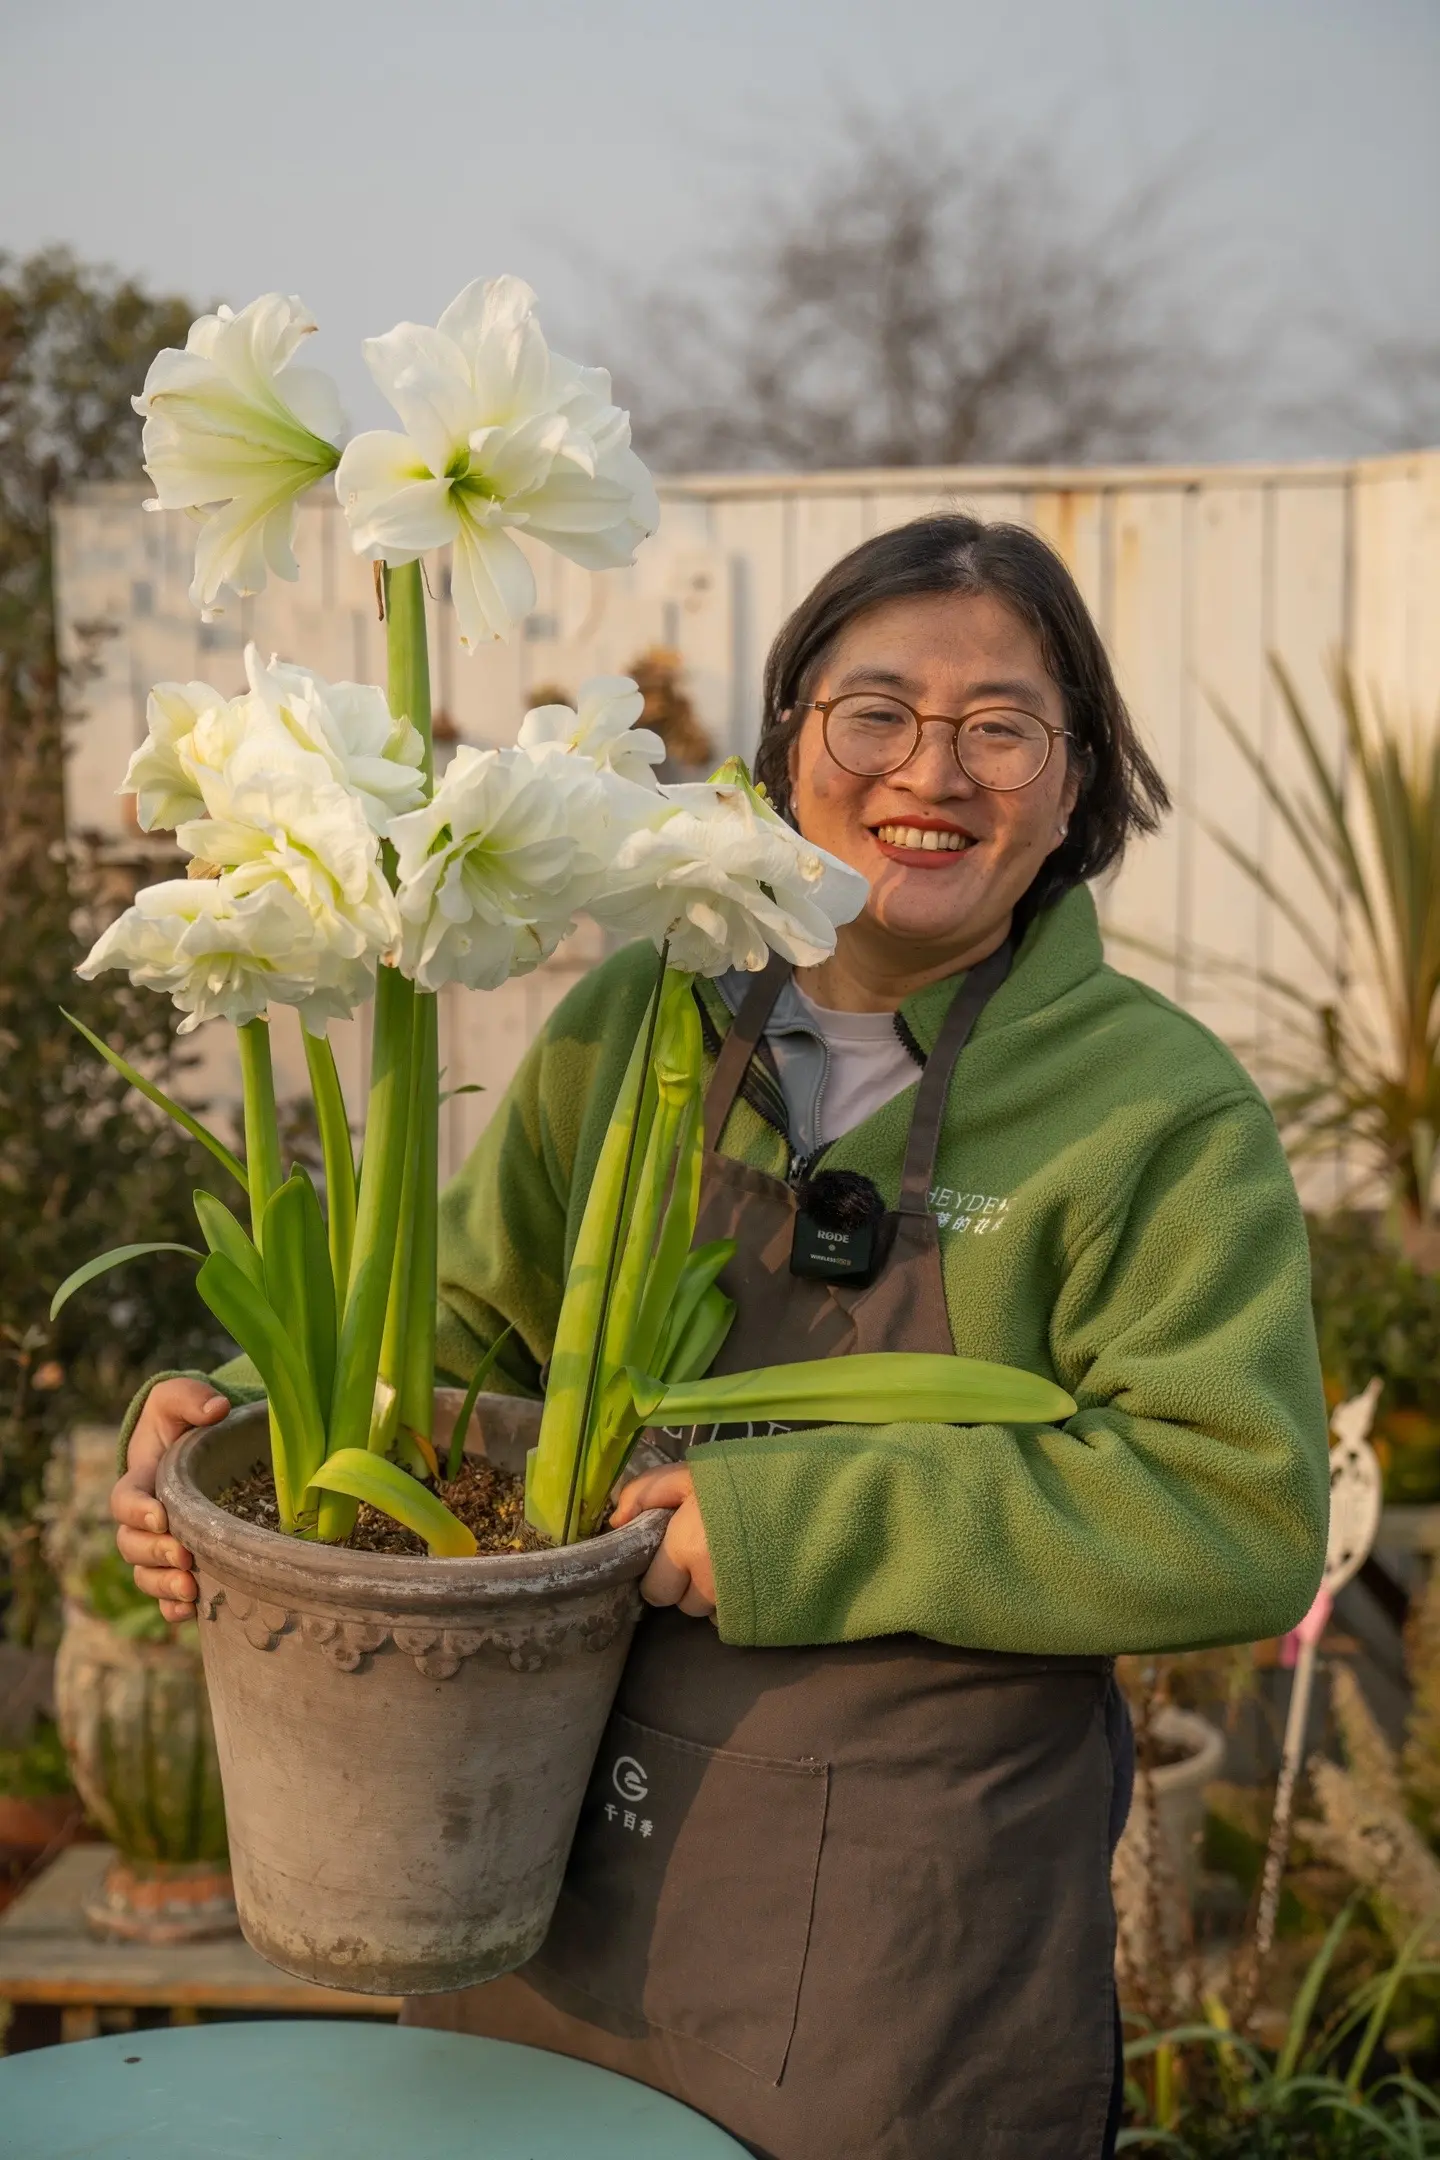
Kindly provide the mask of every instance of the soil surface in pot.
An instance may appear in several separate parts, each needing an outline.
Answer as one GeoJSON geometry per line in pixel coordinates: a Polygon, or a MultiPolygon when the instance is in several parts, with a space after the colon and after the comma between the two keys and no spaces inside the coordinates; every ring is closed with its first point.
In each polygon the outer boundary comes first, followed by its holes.
{"type": "MultiPolygon", "coordinates": [[[[549,1549],[549,1541],[524,1520],[524,1479],[505,1473],[484,1459],[466,1458],[453,1482],[443,1478],[431,1488],[475,1535],[480,1555],[538,1552],[549,1549]]],[[[271,1530],[280,1529],[272,1469],[261,1465],[220,1492],[216,1504],[239,1519],[271,1530]]],[[[347,1545],[354,1550],[423,1557],[428,1550],[422,1538],[363,1502],[347,1545]]]]}

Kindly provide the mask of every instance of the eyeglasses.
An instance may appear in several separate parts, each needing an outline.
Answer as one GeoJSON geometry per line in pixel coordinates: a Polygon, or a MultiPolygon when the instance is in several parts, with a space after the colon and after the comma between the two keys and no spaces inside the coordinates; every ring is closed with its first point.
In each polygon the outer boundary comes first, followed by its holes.
{"type": "Polygon", "coordinates": [[[952,729],[954,755],[959,768],[975,785],[997,792],[1012,792],[1036,781],[1049,762],[1058,739],[1069,739],[1072,733],[1024,711],[1008,708],[983,709],[962,718],[920,713],[891,695],[860,691],[825,701],[811,701],[797,709],[817,711],[821,716],[825,746],[833,761],[855,777],[882,777],[899,771],[918,753],[927,723],[952,729]]]}

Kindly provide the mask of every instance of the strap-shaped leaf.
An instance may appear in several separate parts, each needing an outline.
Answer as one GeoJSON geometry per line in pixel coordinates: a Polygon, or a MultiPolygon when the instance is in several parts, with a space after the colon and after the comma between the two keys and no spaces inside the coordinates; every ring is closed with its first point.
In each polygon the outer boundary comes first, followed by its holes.
{"type": "Polygon", "coordinates": [[[285,1328],[310,1373],[322,1418],[328,1418],[334,1383],[337,1329],[334,1287],[325,1226],[313,1185],[300,1168],[269,1199],[263,1219],[262,1236],[265,1299],[283,1320],[285,1328]]]}
{"type": "Polygon", "coordinates": [[[478,1396],[502,1349],[514,1331],[514,1323],[510,1322],[487,1349],[472,1376],[453,1430],[446,1466],[446,1482],[452,1481],[458,1474],[463,1459],[464,1441],[478,1396]]]}
{"type": "Polygon", "coordinates": [[[164,1111],[212,1154],[249,1195],[249,1183],[245,1168],[233,1152],[188,1111],[141,1073],[70,1012],[61,1007],[62,1014],[106,1061],[139,1092],[164,1111]]]}
{"type": "Polygon", "coordinates": [[[474,1534],[429,1490],[392,1461],[366,1450],[345,1447],[326,1459],[310,1479],[313,1486],[367,1503],[419,1534],[436,1557],[471,1557],[478,1551],[474,1534]]]}
{"type": "Polygon", "coordinates": [[[234,1263],[259,1291],[264,1291],[264,1274],[260,1255],[247,1233],[223,1203],[204,1190],[197,1190],[193,1196],[195,1211],[209,1251],[223,1254],[234,1263]]]}
{"type": "Polygon", "coordinates": [[[166,1241],[127,1244],[111,1250],[87,1262],[65,1279],[55,1292],[50,1308],[50,1319],[54,1319],[76,1291],[108,1271],[136,1257],[161,1252],[177,1252],[200,1260],[204,1256],[187,1245],[166,1241]]]}
{"type": "Polygon", "coordinates": [[[690,1316],[686,1328],[674,1346],[667,1364],[667,1386],[698,1381],[708,1370],[727,1337],[735,1317],[736,1305],[715,1283],[707,1285],[690,1316]]]}
{"type": "Polygon", "coordinates": [[[660,1337],[654,1361],[660,1373],[669,1381],[697,1377],[705,1369],[686,1358],[682,1369],[677,1354],[704,1299],[736,1251],[736,1240],[728,1238],[713,1241],[690,1252],[685,1260],[660,1337]]]}
{"type": "Polygon", "coordinates": [[[887,1424],[906,1421],[969,1424],[1051,1423],[1073,1415],[1077,1405],[1065,1391],[1041,1377],[993,1362],[926,1353],[878,1352],[801,1362],[700,1379],[672,1386],[632,1370],[629,1377],[640,1416],[668,1426],[767,1419],[856,1424],[887,1424]]]}
{"type": "Polygon", "coordinates": [[[278,1431],[279,1445],[273,1464],[282,1520],[292,1524],[297,1506],[325,1452],[326,1434],[312,1377],[268,1300],[225,1254],[214,1253],[204,1262],[196,1283],[207,1305],[251,1359],[262,1377],[278,1431]]]}
{"type": "Polygon", "coordinates": [[[324,1165],[329,1241],[337,1301],[345,1296],[351,1264],[356,1210],[356,1181],[353,1145],[346,1105],[329,1037],[316,1037],[304,1030],[304,1046],[324,1165]]]}

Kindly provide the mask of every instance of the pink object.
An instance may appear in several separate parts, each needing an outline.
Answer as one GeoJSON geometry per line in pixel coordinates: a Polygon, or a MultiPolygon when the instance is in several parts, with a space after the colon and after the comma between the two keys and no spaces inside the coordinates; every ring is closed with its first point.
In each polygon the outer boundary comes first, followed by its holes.
{"type": "Polygon", "coordinates": [[[1319,1643],[1333,1610],[1333,1597],[1331,1592],[1322,1586],[1309,1610],[1301,1622],[1282,1639],[1279,1662],[1288,1669],[1296,1666],[1302,1646],[1319,1643]]]}

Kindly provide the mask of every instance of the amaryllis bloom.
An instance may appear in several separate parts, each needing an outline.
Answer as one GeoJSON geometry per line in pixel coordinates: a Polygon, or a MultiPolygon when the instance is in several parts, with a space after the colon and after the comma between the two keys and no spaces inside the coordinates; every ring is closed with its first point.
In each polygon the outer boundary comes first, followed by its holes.
{"type": "Polygon", "coordinates": [[[375,687],[345,682],[332,684],[310,670],[271,659],[267,666],[253,642],[244,654],[250,692],[231,699],[202,682],[157,684],[147,704],[148,738],[132,756],[119,792],[136,794],[141,829],[172,828],[205,814],[202,773],[221,770],[243,741],[276,735],[275,756],[283,762],[286,742],[323,758],[331,776],[355,794],[372,829],[383,834],[390,818],[423,800],[423,740],[407,719],[392,717],[384,693],[375,687]]]}
{"type": "Polygon", "coordinates": [[[136,796],[136,814],[142,831],[171,830],[184,820],[203,814],[203,798],[185,762],[185,750],[202,715],[227,704],[224,694],[206,683],[195,681],[187,683],[163,682],[154,686],[147,701],[147,737],[131,757],[117,793],[136,796]]]}
{"type": "Polygon", "coordinates": [[[275,736],[250,734],[217,767],[199,766],[206,815],[177,827],[177,842],[202,867],[229,873],[229,888],[237,894],[253,893],[273,883],[285,886],[302,904],[322,945],[339,959],[372,963],[391,954],[399,939],[399,922],[393,893],[383,873],[378,840],[357,797],[330,776],[322,757],[294,746],[278,754],[275,736]]]}
{"type": "Polygon", "coordinates": [[[603,866],[610,831],[601,779],[589,759],[534,758],[523,749],[481,751],[463,746],[451,762],[430,804],[394,821],[389,834],[397,852],[399,909],[403,926],[401,968],[427,991],[454,980],[472,989],[490,989],[535,967],[555,950],[588,897],[603,866]]]}
{"type": "Polygon", "coordinates": [[[468,285],[431,328],[405,322],[363,347],[370,370],[403,422],[405,432],[374,431],[353,438],[341,459],[335,482],[357,552],[395,564],[409,563],[430,549],[452,545],[452,595],[462,641],[469,646],[504,635],[535,604],[534,576],[509,531],[520,528],[579,565],[596,570],[630,564],[637,544],[658,525],[658,504],[648,472],[630,447],[629,416],[612,403],[608,373],[579,366],[549,351],[534,313],[535,294],[515,277],[468,285]]]}
{"type": "Polygon", "coordinates": [[[156,355],[134,408],[144,419],[144,464],[157,490],[151,509],[185,508],[203,517],[190,596],[206,615],[214,612],[225,588],[242,595],[262,590],[269,570],[290,581],[299,576],[293,550],[296,497],[335,468],[343,425],[335,384],[321,371],[293,364],[294,353],[317,326],[299,299],[271,292],[235,314],[226,306],[192,324],[184,351],[168,348],[156,355]]]}
{"type": "Polygon", "coordinates": [[[657,733],[636,726],[643,714],[644,698],[634,680],[628,677],[595,677],[581,684],[575,709],[559,704],[533,708],[525,714],[518,735],[519,744],[534,754],[577,753],[588,757],[600,768],[648,788],[655,785],[653,768],[665,761],[666,745],[657,733]]]}
{"type": "Polygon", "coordinates": [[[303,748],[315,751],[325,759],[332,775],[356,796],[373,830],[383,835],[393,817],[417,807],[424,798],[423,741],[408,718],[392,716],[385,693],[377,687],[349,682],[329,683],[306,668],[272,659],[264,665],[253,643],[245,654],[246,674],[258,705],[303,748]]]}
{"type": "Polygon", "coordinates": [[[237,893],[229,879],[176,879],[140,891],[135,902],[102,935],[77,972],[87,980],[110,968],[124,969],[136,985],[168,994],[185,1015],[178,1032],[189,1033],[206,1020],[220,1018],[239,1025],[260,1016],[271,1002],[296,1006],[310,1031],[323,1034],[327,1019],[347,1015],[366,993],[365,969],[337,960],[318,938],[310,915],[288,888],[274,881],[249,894],[237,893]]]}
{"type": "MultiPolygon", "coordinates": [[[[590,914],[607,926],[669,944],[669,965],[683,971],[715,977],[733,968],[759,971],[774,950],[798,966],[815,966],[834,950],[836,928],[861,912],[869,883],[859,872],[806,840],[776,815],[734,760],[735,778],[662,787],[649,800],[654,806],[618,846],[604,885],[587,903],[590,914]]],[[[647,799],[634,792],[636,807],[647,799]]]]}

